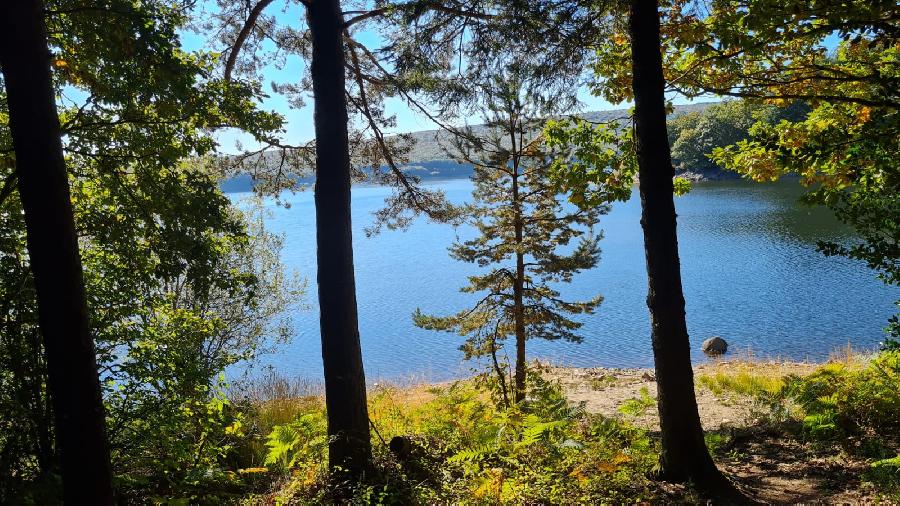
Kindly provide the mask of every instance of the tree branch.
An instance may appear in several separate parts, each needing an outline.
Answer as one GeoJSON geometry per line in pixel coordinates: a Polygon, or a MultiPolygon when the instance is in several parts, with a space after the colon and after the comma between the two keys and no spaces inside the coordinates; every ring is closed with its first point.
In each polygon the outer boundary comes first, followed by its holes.
{"type": "Polygon", "coordinates": [[[244,25],[240,31],[230,51],[225,65],[224,74],[224,78],[227,83],[231,80],[231,75],[239,53],[247,38],[255,26],[259,17],[264,9],[271,4],[273,0],[262,0],[252,8],[244,25]]]}

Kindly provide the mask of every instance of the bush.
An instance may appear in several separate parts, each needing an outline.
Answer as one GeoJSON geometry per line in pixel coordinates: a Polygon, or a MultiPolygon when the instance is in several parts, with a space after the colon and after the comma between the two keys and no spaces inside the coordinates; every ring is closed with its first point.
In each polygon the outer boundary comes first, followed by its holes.
{"type": "Polygon", "coordinates": [[[892,458],[879,460],[872,463],[868,472],[866,473],[865,478],[876,485],[880,489],[890,495],[895,500],[900,501],[900,453],[897,456],[892,458]]]}
{"type": "MultiPolygon", "coordinates": [[[[559,385],[532,374],[527,404],[506,410],[491,401],[490,393],[470,382],[459,382],[444,388],[412,389],[378,388],[370,398],[376,471],[362,484],[349,484],[343,492],[353,498],[348,501],[361,504],[444,504],[465,502],[471,504],[571,504],[596,502],[598,498],[618,503],[652,500],[647,474],[657,465],[657,450],[647,432],[619,421],[585,413],[579,406],[569,406],[559,385]]],[[[326,462],[324,404],[307,404],[291,423],[275,427],[269,437],[268,463],[273,481],[279,475],[286,479],[277,490],[260,500],[306,503],[338,502],[327,485],[329,477],[320,464],[326,462]]]]}
{"type": "MultiPolygon", "coordinates": [[[[733,374],[700,375],[697,381],[718,395],[729,392],[753,397],[771,410],[772,419],[776,421],[797,420],[803,437],[823,446],[836,445],[846,452],[868,461],[870,468],[863,475],[863,479],[874,484],[879,491],[900,499],[900,456],[895,457],[899,441],[896,436],[900,421],[900,351],[883,351],[871,357],[850,356],[845,362],[825,364],[806,376],[790,375],[782,377],[746,370],[733,374]]],[[[709,446],[715,446],[720,442],[707,439],[709,446]]]]}
{"type": "Polygon", "coordinates": [[[808,376],[802,377],[793,376],[786,379],[783,396],[796,401],[805,412],[804,425],[810,434],[819,437],[836,437],[867,432],[876,433],[897,428],[900,422],[900,352],[882,352],[860,367],[842,364],[827,364],[808,376]]]}

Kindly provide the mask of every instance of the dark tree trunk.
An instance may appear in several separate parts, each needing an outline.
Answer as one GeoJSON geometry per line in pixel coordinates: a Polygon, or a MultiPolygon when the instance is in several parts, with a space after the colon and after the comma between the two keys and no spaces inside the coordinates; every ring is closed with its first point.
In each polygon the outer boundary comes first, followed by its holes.
{"type": "Polygon", "coordinates": [[[705,445],[695,394],[679,262],[673,189],[673,169],[667,135],[658,9],[656,0],[632,0],[629,20],[632,50],[633,88],[635,99],[635,129],[645,250],[649,287],[647,302],[651,316],[653,349],[656,372],[662,443],[660,459],[662,478],[681,482],[691,480],[703,489],[715,493],[729,489],[729,484],[718,471],[705,445]]]}
{"type": "MultiPolygon", "coordinates": [[[[525,401],[526,391],[526,337],[524,319],[524,280],[525,276],[524,263],[524,255],[521,250],[523,239],[523,228],[522,211],[519,194],[518,180],[519,174],[518,168],[519,166],[518,157],[514,155],[512,171],[512,191],[514,214],[515,239],[518,250],[516,254],[516,269],[513,288],[514,300],[514,321],[516,345],[515,385],[514,400],[517,404],[525,401]]],[[[514,124],[510,131],[510,135],[512,143],[512,151],[516,153],[516,144],[514,124]]]]}
{"type": "Polygon", "coordinates": [[[332,469],[342,468],[352,477],[359,477],[367,468],[371,459],[371,452],[365,381],[359,335],[353,261],[351,221],[351,188],[347,106],[345,94],[345,58],[342,40],[343,22],[339,0],[316,0],[308,3],[308,19],[313,45],[311,67],[313,83],[316,144],[316,172],[315,195],[317,238],[318,291],[320,308],[320,324],[326,395],[329,441],[329,463],[332,469]]]}
{"type": "Polygon", "coordinates": [[[94,349],[89,326],[82,272],[62,146],[60,129],[50,71],[50,57],[44,25],[42,5],[39,0],[18,0],[5,3],[0,19],[0,57],[8,101],[10,128],[14,145],[19,193],[25,215],[28,251],[35,284],[48,373],[48,385],[54,409],[66,504],[112,504],[111,472],[105,430],[105,419],[94,349]]]}
{"type": "Polygon", "coordinates": [[[492,337],[490,341],[490,350],[493,366],[498,379],[502,399],[504,407],[511,408],[506,381],[506,373],[499,363],[497,356],[497,352],[496,337],[492,337]]]}
{"type": "MultiPolygon", "coordinates": [[[[515,326],[516,348],[515,389],[515,402],[519,403],[525,400],[526,388],[526,338],[524,322],[524,304],[523,300],[524,284],[524,261],[522,253],[517,253],[516,258],[517,262],[516,273],[516,278],[514,282],[515,326]]],[[[517,237],[521,235],[520,226],[517,226],[517,237]]]]}

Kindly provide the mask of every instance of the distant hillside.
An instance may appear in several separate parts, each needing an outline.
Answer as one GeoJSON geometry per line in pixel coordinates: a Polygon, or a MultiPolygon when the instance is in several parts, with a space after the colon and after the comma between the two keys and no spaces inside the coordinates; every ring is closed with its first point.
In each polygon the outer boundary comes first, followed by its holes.
{"type": "MultiPolygon", "coordinates": [[[[411,133],[416,143],[410,155],[410,164],[421,164],[428,161],[447,160],[447,155],[442,147],[450,145],[452,134],[442,130],[425,130],[411,133]]],[[[576,115],[592,122],[609,122],[628,116],[628,109],[614,109],[616,110],[594,111],[576,115]]],[[[670,118],[697,111],[703,111],[715,102],[702,103],[676,106],[670,118]]],[[[477,134],[486,128],[482,125],[472,126],[473,132],[477,134]]]]}
{"type": "MultiPolygon", "coordinates": [[[[426,130],[410,133],[416,142],[410,154],[409,161],[402,169],[425,180],[463,178],[471,176],[473,170],[471,166],[458,163],[449,159],[444,147],[451,145],[452,134],[442,130],[426,130]]],[[[625,117],[628,113],[628,109],[614,109],[616,110],[594,111],[577,115],[593,122],[610,122],[625,117]]],[[[252,190],[252,181],[249,175],[240,175],[221,182],[221,189],[226,192],[243,192],[252,190]]],[[[704,110],[715,102],[702,103],[676,106],[670,118],[676,117],[687,113],[704,110]]],[[[484,131],[486,127],[482,125],[472,126],[473,132],[478,133],[484,131]]],[[[311,178],[303,178],[303,182],[311,182],[311,178]]],[[[274,161],[275,156],[270,154],[274,161]]]]}

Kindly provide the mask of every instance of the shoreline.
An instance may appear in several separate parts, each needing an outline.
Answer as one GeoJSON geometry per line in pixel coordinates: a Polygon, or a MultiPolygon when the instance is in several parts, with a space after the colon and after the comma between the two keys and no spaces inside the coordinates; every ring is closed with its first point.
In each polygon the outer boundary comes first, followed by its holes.
{"type": "MultiPolygon", "coordinates": [[[[841,363],[847,364],[863,362],[873,355],[872,351],[843,349],[831,354],[828,359],[820,361],[802,361],[736,356],[693,365],[695,391],[704,429],[716,430],[728,426],[740,426],[752,423],[754,402],[748,397],[740,398],[716,394],[704,384],[706,378],[716,375],[764,374],[768,378],[778,379],[790,375],[804,376],[827,364],[841,363]]],[[[628,400],[650,397],[655,405],[656,391],[654,368],[574,367],[555,364],[546,361],[534,360],[529,362],[531,371],[537,372],[547,380],[559,382],[571,404],[583,404],[587,412],[614,418],[624,418],[619,408],[628,400]]],[[[308,398],[324,398],[324,384],[320,381],[312,381],[301,377],[291,378],[279,375],[275,369],[265,376],[242,379],[233,384],[231,393],[263,402],[274,400],[298,400],[308,398]]],[[[388,389],[403,398],[414,398],[419,401],[437,396],[434,390],[447,388],[456,383],[466,383],[474,380],[474,374],[455,379],[433,381],[412,375],[408,377],[388,379],[378,378],[367,381],[367,390],[371,396],[388,389]]],[[[654,407],[636,415],[624,416],[634,425],[651,430],[658,430],[658,416],[654,407]]]]}

